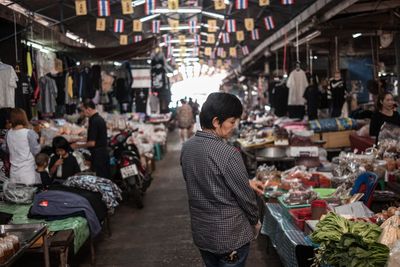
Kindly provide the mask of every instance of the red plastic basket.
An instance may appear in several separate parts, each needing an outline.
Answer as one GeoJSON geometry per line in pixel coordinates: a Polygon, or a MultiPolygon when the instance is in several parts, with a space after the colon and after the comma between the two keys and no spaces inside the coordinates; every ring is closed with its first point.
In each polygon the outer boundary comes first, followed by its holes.
{"type": "Polygon", "coordinates": [[[289,212],[294,223],[303,231],[304,231],[305,221],[311,219],[311,208],[309,207],[305,208],[293,209],[289,210],[289,212]]]}

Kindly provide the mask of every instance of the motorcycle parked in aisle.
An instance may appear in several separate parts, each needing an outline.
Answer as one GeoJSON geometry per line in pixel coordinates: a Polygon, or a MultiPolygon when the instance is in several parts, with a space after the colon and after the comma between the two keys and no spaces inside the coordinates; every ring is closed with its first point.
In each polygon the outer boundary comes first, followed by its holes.
{"type": "Polygon", "coordinates": [[[152,178],[143,167],[140,160],[140,155],[136,145],[127,143],[127,139],[132,135],[132,131],[123,131],[111,139],[110,144],[112,151],[110,157],[114,165],[114,182],[120,187],[123,192],[123,198],[134,203],[138,209],[143,208],[143,197],[146,190],[150,185],[152,178]]]}

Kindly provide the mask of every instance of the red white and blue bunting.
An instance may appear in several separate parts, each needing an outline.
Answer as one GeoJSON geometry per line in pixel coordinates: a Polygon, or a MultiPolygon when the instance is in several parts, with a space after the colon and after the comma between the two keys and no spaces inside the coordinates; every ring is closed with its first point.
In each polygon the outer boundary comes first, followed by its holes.
{"type": "Polygon", "coordinates": [[[152,32],[155,33],[160,33],[160,27],[161,23],[160,20],[153,20],[152,23],[152,32]]]}
{"type": "Polygon", "coordinates": [[[125,32],[124,31],[124,20],[122,19],[115,19],[114,22],[114,32],[119,33],[125,32]]]}
{"type": "Polygon", "coordinates": [[[236,20],[234,19],[230,19],[226,20],[226,30],[228,33],[235,32],[236,32],[236,20]]]}
{"type": "Polygon", "coordinates": [[[267,30],[271,30],[275,28],[275,25],[274,20],[272,16],[268,16],[264,18],[264,20],[265,26],[267,30]]]}
{"type": "Polygon", "coordinates": [[[108,0],[98,0],[98,16],[110,16],[110,4],[108,0]]]}

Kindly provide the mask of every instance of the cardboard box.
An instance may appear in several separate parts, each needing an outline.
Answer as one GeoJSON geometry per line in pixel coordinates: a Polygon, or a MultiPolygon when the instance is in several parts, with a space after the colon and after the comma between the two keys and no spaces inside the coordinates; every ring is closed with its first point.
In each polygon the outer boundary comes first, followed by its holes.
{"type": "Polygon", "coordinates": [[[323,147],[327,149],[336,148],[341,148],[350,147],[350,134],[355,131],[353,130],[349,130],[345,131],[329,132],[321,133],[321,139],[326,141],[326,143],[323,147]]]}

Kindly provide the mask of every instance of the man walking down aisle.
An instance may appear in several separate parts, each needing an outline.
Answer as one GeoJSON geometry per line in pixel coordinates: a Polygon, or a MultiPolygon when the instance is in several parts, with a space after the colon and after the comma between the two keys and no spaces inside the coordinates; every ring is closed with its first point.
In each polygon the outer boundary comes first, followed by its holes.
{"type": "Polygon", "coordinates": [[[261,226],[258,216],[258,210],[255,191],[262,194],[262,185],[254,180],[250,180],[240,153],[236,148],[227,144],[224,139],[229,138],[232,133],[243,110],[240,100],[233,95],[225,93],[211,93],[201,109],[200,118],[200,123],[203,130],[196,133],[194,137],[183,144],[181,156],[181,165],[188,193],[192,232],[195,245],[199,248],[204,262],[207,267],[240,267],[244,266],[249,252],[250,241],[256,239],[261,226]]]}

